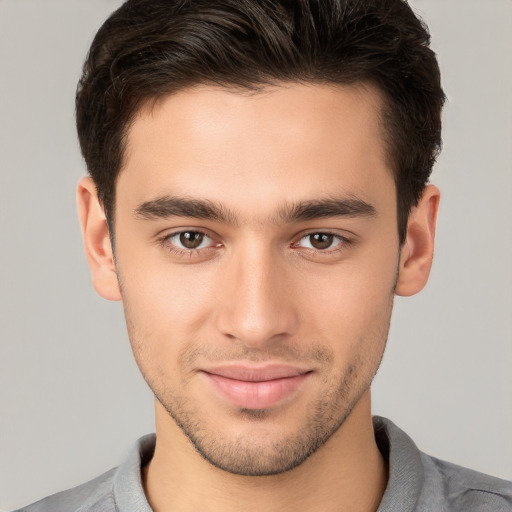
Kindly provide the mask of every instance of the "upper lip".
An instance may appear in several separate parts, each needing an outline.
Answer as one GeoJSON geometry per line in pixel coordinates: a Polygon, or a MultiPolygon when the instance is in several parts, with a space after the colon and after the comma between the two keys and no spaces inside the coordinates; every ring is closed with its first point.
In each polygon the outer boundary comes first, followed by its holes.
{"type": "Polygon", "coordinates": [[[293,377],[310,372],[312,370],[300,368],[296,366],[283,364],[269,364],[257,366],[234,364],[227,364],[203,368],[202,371],[206,373],[236,380],[251,382],[260,382],[293,377]]]}

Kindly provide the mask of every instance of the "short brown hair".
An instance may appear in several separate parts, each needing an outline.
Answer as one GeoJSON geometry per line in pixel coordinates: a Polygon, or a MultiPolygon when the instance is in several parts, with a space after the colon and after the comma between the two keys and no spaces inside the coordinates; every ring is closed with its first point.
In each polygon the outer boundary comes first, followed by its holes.
{"type": "Polygon", "coordinates": [[[76,101],[77,129],[82,152],[104,208],[112,235],[116,178],[122,166],[125,137],[134,115],[145,102],[196,84],[213,84],[257,90],[269,84],[293,81],[313,83],[350,84],[363,82],[375,84],[384,94],[386,105],[382,116],[397,192],[398,231],[401,244],[405,239],[408,216],[412,207],[416,205],[427,182],[441,145],[441,112],[445,97],[441,87],[439,67],[434,52],[429,48],[430,36],[426,26],[403,0],[128,0],[107,19],[94,38],[77,90],[76,101]]]}

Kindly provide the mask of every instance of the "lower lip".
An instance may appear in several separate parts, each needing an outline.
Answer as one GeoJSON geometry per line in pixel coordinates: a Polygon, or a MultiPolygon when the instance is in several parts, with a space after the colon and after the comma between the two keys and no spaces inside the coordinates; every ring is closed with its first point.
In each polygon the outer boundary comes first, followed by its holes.
{"type": "Polygon", "coordinates": [[[208,373],[204,373],[208,379],[218,391],[234,405],[246,409],[266,409],[278,404],[285,399],[291,397],[298,389],[301,385],[310,375],[310,373],[302,374],[295,376],[264,381],[242,381],[228,378],[218,375],[208,373]]]}

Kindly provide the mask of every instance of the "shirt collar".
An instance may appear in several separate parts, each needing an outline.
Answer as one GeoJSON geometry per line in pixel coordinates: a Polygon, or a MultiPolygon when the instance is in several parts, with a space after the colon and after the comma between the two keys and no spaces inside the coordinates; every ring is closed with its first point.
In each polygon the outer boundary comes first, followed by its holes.
{"type": "Polygon", "coordinates": [[[142,469],[149,461],[152,457],[155,449],[156,438],[156,434],[149,434],[139,439],[126,460],[116,471],[113,482],[113,491],[116,507],[119,512],[131,512],[136,509],[139,512],[153,512],[146,498],[143,487],[142,480],[142,469]]]}
{"type": "Polygon", "coordinates": [[[424,470],[419,450],[410,437],[389,420],[375,415],[373,422],[376,441],[380,451],[388,464],[389,473],[387,486],[377,512],[408,512],[414,510],[419,498],[424,479],[424,470]]]}

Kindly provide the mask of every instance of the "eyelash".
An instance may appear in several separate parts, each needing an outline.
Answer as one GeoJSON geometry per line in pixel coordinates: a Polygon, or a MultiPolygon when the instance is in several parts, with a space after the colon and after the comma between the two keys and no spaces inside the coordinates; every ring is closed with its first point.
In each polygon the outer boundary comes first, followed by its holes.
{"type": "MultiPolygon", "coordinates": [[[[204,255],[206,251],[210,251],[223,246],[220,242],[217,244],[195,249],[180,248],[173,244],[170,240],[177,236],[187,233],[191,233],[209,238],[213,241],[213,237],[204,231],[197,229],[186,229],[173,232],[165,235],[158,240],[159,244],[171,253],[180,257],[188,256],[193,257],[204,255]]],[[[354,244],[354,240],[333,232],[327,230],[323,231],[311,231],[300,236],[297,241],[289,245],[296,248],[298,243],[307,238],[319,234],[332,236],[339,241],[334,248],[320,249],[302,247],[303,252],[313,253],[316,255],[327,256],[339,253],[345,250],[350,246],[354,244]]]]}
{"type": "Polygon", "coordinates": [[[214,239],[204,231],[197,229],[186,229],[177,231],[167,234],[158,240],[160,245],[173,254],[179,256],[198,257],[196,256],[204,255],[205,251],[210,251],[219,247],[223,244],[220,243],[197,249],[192,249],[180,248],[171,242],[171,239],[182,234],[189,233],[199,234],[212,240],[214,239]]]}

